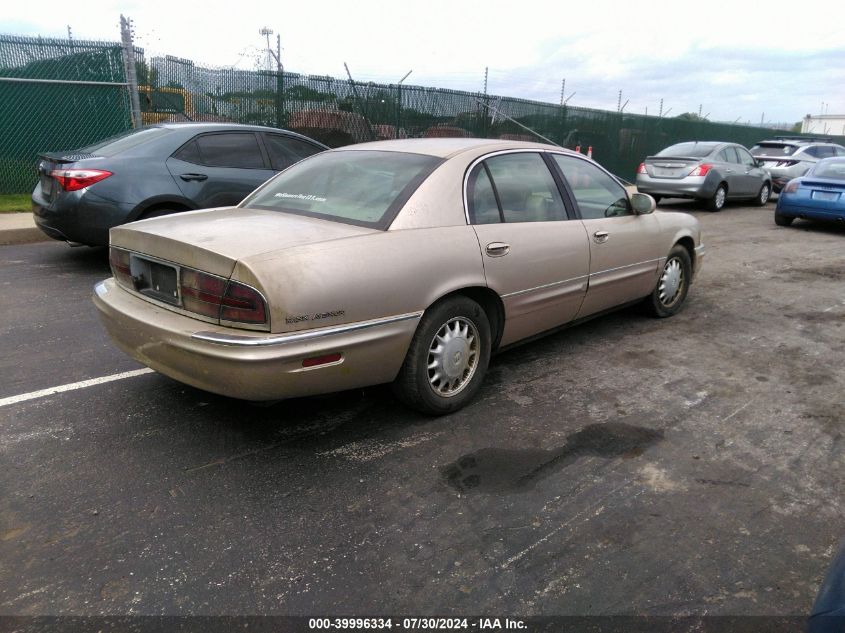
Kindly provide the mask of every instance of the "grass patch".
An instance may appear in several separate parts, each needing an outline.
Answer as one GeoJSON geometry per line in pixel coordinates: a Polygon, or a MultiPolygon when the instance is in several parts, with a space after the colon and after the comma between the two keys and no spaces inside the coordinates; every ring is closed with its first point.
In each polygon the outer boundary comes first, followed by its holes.
{"type": "Polygon", "coordinates": [[[32,203],[30,194],[2,194],[0,197],[0,213],[8,213],[31,212],[32,203]]]}

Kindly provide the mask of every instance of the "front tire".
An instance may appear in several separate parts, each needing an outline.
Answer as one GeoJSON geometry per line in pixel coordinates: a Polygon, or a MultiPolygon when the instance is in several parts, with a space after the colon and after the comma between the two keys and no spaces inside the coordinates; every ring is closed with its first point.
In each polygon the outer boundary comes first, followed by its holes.
{"type": "Polygon", "coordinates": [[[652,315],[661,318],[672,316],[680,311],[686,298],[691,280],[692,268],[689,252],[683,246],[677,245],[670,250],[659,279],[652,293],[646,300],[646,306],[652,315]]]}
{"type": "Polygon", "coordinates": [[[787,216],[781,214],[776,211],[774,215],[774,219],[777,226],[787,227],[791,225],[794,219],[793,217],[787,216]]]}
{"type": "Polygon", "coordinates": [[[771,187],[768,183],[764,183],[761,188],[757,195],[753,200],[754,206],[764,206],[768,201],[771,195],[771,187]]]}
{"type": "Polygon", "coordinates": [[[708,208],[713,211],[721,211],[726,202],[727,192],[726,184],[722,183],[717,188],[714,194],[708,201],[708,208]]]}
{"type": "Polygon", "coordinates": [[[394,393],[405,404],[421,412],[432,415],[441,415],[457,411],[469,403],[481,386],[489,363],[492,337],[488,317],[479,304],[465,296],[454,296],[435,304],[423,315],[393,387],[394,393]]]}

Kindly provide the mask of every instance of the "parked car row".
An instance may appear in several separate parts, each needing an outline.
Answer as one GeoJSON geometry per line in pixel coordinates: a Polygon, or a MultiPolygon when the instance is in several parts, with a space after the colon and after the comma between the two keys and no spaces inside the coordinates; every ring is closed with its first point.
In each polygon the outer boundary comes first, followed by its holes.
{"type": "MultiPolygon", "coordinates": [[[[176,379],[210,391],[248,400],[272,400],[391,382],[401,400],[422,411],[439,415],[463,407],[480,387],[491,352],[630,302],[644,302],[655,316],[671,316],[681,308],[704,253],[699,222],[687,213],[652,213],[661,197],[703,198],[716,211],[732,198],[767,204],[774,182],[766,165],[738,143],[696,142],[676,143],[644,161],[637,173],[638,194],[629,194],[615,177],[581,153],[524,141],[453,138],[386,141],[331,149],[300,135],[264,127],[222,124],[155,124],[77,151],[43,155],[33,199],[36,221],[49,236],[74,242],[109,245],[113,278],[97,286],[95,301],[107,330],[119,347],[141,362],[176,379]]],[[[797,217],[832,218],[845,192],[845,156],[814,162],[809,175],[788,181],[778,202],[775,221],[784,226],[797,217]]],[[[778,150],[789,156],[807,153],[803,148],[778,150]]]]}
{"type": "Polygon", "coordinates": [[[665,197],[693,199],[704,201],[710,210],[720,211],[728,200],[746,200],[761,206],[766,204],[771,194],[781,192],[790,180],[803,176],[819,161],[831,157],[845,157],[845,148],[826,139],[778,137],[772,140],[762,141],[749,150],[739,144],[707,141],[694,141],[675,144],[645,159],[637,169],[636,182],[638,191],[652,195],[658,203],[665,197]]]}

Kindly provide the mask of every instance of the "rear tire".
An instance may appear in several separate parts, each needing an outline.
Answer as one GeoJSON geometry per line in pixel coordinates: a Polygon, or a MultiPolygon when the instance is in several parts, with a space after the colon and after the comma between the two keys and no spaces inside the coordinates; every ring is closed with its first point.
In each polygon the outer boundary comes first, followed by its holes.
{"type": "Polygon", "coordinates": [[[768,183],[764,183],[761,188],[757,195],[753,200],[753,204],[756,206],[764,206],[768,201],[771,195],[771,187],[768,183]]]}
{"type": "Polygon", "coordinates": [[[727,195],[727,188],[724,183],[720,183],[712,197],[708,201],[708,208],[713,211],[721,211],[725,204],[727,195]]]}
{"type": "Polygon", "coordinates": [[[491,332],[488,317],[479,304],[465,296],[453,296],[438,303],[427,310],[421,319],[402,366],[393,384],[394,393],[405,404],[421,412],[431,415],[441,415],[457,411],[469,403],[481,386],[488,366],[491,350],[491,332]]]}
{"type": "Polygon", "coordinates": [[[794,219],[793,217],[787,216],[781,214],[776,211],[774,214],[774,219],[777,226],[787,227],[791,225],[794,219]]]}
{"type": "Polygon", "coordinates": [[[689,253],[686,248],[680,245],[676,245],[670,251],[667,257],[661,274],[654,289],[645,302],[646,307],[652,315],[661,318],[672,316],[681,310],[687,295],[692,276],[692,267],[689,253]]]}

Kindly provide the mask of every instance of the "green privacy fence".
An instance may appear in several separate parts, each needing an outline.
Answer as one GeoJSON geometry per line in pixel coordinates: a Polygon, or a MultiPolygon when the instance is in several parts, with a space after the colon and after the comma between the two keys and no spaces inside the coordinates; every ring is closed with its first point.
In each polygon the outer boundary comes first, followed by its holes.
{"type": "Polygon", "coordinates": [[[123,62],[120,46],[115,43],[18,37],[2,35],[0,39],[0,193],[16,193],[30,191],[36,182],[35,165],[38,153],[78,148],[131,127],[123,62]]]}
{"type": "Polygon", "coordinates": [[[260,124],[296,130],[334,147],[380,139],[431,137],[480,137],[539,141],[537,134],[567,148],[592,149],[593,157],[623,179],[632,180],[639,161],[670,144],[685,140],[721,140],[737,142],[749,147],[760,140],[784,133],[780,130],[603,111],[446,89],[351,81],[331,77],[262,70],[215,69],[196,65],[190,60],[167,56],[146,56],[143,50],[111,43],[0,36],[0,193],[29,191],[35,183],[34,165],[38,153],[76,148],[132,127],[130,94],[138,92],[141,123],[200,121],[260,124]],[[136,85],[129,86],[124,59],[133,54],[136,85]]]}

